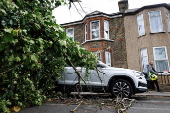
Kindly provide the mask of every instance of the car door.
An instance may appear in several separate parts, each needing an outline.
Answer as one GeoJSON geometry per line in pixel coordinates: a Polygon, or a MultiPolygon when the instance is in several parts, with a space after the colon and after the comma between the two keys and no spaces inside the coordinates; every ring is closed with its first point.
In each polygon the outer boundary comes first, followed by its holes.
{"type": "MultiPolygon", "coordinates": [[[[62,78],[60,79],[60,83],[63,84],[76,85],[74,84],[78,83],[78,76],[73,67],[65,67],[65,69],[63,73],[62,74],[62,78]]],[[[80,67],[76,67],[76,70],[79,71],[82,77],[83,79],[84,77],[85,73],[85,69],[80,67]]],[[[80,79],[81,84],[85,83],[83,82],[82,79],[80,79]]]]}
{"type": "Polygon", "coordinates": [[[105,80],[105,76],[104,78],[105,74],[105,71],[104,73],[105,68],[98,65],[97,68],[97,70],[90,70],[90,79],[89,77],[90,81],[90,84],[94,86],[104,86],[105,80]]]}

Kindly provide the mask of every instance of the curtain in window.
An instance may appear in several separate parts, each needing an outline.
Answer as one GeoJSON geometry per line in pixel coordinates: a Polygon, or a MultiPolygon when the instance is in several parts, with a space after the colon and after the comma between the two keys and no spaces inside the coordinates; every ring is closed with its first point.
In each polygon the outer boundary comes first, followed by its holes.
{"type": "Polygon", "coordinates": [[[168,28],[168,32],[170,32],[170,19],[169,14],[170,13],[166,12],[167,22],[168,28]]]}
{"type": "Polygon", "coordinates": [[[100,32],[99,29],[100,31],[99,21],[95,21],[91,22],[91,34],[92,38],[91,36],[92,39],[99,38],[101,37],[99,37],[100,35],[99,36],[100,32]]]}
{"type": "Polygon", "coordinates": [[[156,70],[159,72],[163,72],[165,70],[169,70],[168,65],[168,60],[167,56],[166,49],[165,47],[155,47],[154,50],[154,55],[156,66],[156,70]]]}
{"type": "Polygon", "coordinates": [[[169,71],[168,67],[168,63],[167,60],[163,60],[161,61],[156,61],[156,71],[161,72],[165,71],[163,70],[168,70],[169,71]]]}
{"type": "Polygon", "coordinates": [[[109,39],[109,25],[108,21],[105,20],[104,23],[104,35],[105,39],[109,39]]]}
{"type": "Polygon", "coordinates": [[[160,12],[161,13],[160,11],[152,11],[154,12],[149,12],[150,16],[150,25],[151,31],[152,33],[161,32],[163,31],[162,20],[160,12]]]}
{"type": "Polygon", "coordinates": [[[144,24],[143,14],[139,15],[137,18],[138,26],[138,30],[139,36],[145,35],[145,31],[144,24]]]}
{"type": "Polygon", "coordinates": [[[166,55],[165,48],[155,48],[155,57],[156,61],[158,59],[166,59],[166,55]]]}
{"type": "Polygon", "coordinates": [[[147,49],[141,49],[141,53],[142,63],[142,72],[148,73],[147,72],[148,58],[147,49]]]}

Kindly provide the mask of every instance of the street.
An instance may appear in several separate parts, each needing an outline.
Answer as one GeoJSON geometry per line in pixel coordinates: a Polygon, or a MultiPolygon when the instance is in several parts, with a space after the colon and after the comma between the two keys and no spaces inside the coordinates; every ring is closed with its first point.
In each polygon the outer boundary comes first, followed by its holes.
{"type": "Polygon", "coordinates": [[[169,108],[170,102],[170,97],[137,97],[139,98],[135,98],[138,102],[134,104],[131,108],[129,108],[128,112],[131,113],[170,113],[170,106],[169,108]]]}
{"type": "MultiPolygon", "coordinates": [[[[114,113],[114,111],[113,106],[107,106],[102,107],[98,104],[84,104],[86,103],[81,104],[78,108],[77,106],[78,106],[81,100],[77,102],[77,105],[69,103],[71,102],[66,102],[66,100],[65,100],[58,102],[54,100],[55,101],[50,101],[45,103],[41,106],[32,107],[28,108],[25,108],[18,112],[19,113],[71,113],[70,111],[75,109],[77,107],[77,109],[76,109],[74,113],[114,113]]],[[[139,95],[141,96],[136,96],[132,98],[136,100],[136,102],[128,109],[128,113],[170,113],[170,106],[169,108],[170,102],[170,97],[164,97],[160,96],[154,97],[156,96],[143,96],[139,95]]],[[[104,97],[104,100],[110,100],[107,98],[111,98],[109,96],[107,97],[108,96],[104,97]]],[[[100,102],[101,98],[97,98],[98,102],[100,102]]],[[[88,101],[94,101],[92,100],[88,99],[90,100],[88,101]]],[[[88,100],[87,98],[86,101],[88,100]]]]}

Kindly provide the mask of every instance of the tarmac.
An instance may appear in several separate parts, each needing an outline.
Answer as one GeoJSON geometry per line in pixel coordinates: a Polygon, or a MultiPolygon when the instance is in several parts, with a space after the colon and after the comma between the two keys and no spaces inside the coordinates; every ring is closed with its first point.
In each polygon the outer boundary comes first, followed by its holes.
{"type": "MultiPolygon", "coordinates": [[[[31,107],[29,108],[25,108],[19,111],[18,113],[71,113],[71,111],[74,113],[112,113],[114,112],[113,108],[109,107],[106,109],[102,109],[99,107],[92,105],[81,105],[81,106],[77,108],[77,107],[77,105],[70,105],[57,103],[54,101],[49,101],[51,102],[47,102],[40,106],[31,107]],[[78,109],[76,111],[78,112],[74,112],[72,111],[76,108],[78,109]]],[[[158,97],[156,98],[163,97],[170,97],[170,92],[159,92],[153,91],[149,91],[144,93],[139,93],[133,96],[132,98],[135,97],[158,97]]],[[[85,92],[81,93],[82,97],[84,94],[84,96],[89,95],[94,95],[107,96],[104,98],[107,98],[108,94],[104,93],[96,93],[85,92]]],[[[14,113],[16,112],[11,112],[14,113]]],[[[75,93],[76,95],[76,92],[75,93]]]]}

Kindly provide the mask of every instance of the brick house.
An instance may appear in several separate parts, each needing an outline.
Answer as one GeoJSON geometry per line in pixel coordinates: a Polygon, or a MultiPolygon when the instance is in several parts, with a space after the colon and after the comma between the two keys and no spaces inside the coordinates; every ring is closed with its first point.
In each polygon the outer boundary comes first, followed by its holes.
{"type": "Polygon", "coordinates": [[[97,54],[100,60],[111,66],[127,68],[127,58],[126,45],[125,38],[124,23],[124,19],[121,12],[111,14],[107,14],[99,11],[95,11],[85,16],[82,20],[69,23],[61,24],[66,28],[66,32],[74,41],[78,41],[82,47],[83,47],[88,50],[97,54]]]}
{"type": "Polygon", "coordinates": [[[107,14],[99,11],[95,11],[85,16],[82,20],[68,23],[62,24],[66,29],[66,33],[75,41],[79,42],[80,45],[86,49],[97,54],[100,60],[111,66],[115,67],[119,67],[132,69],[140,71],[145,71],[146,65],[151,60],[155,62],[155,67],[158,71],[169,70],[169,62],[168,58],[170,58],[170,15],[169,17],[170,11],[170,5],[166,4],[160,4],[145,6],[140,8],[134,9],[128,9],[128,0],[120,0],[118,3],[119,8],[119,12],[110,14],[107,14]]]}

